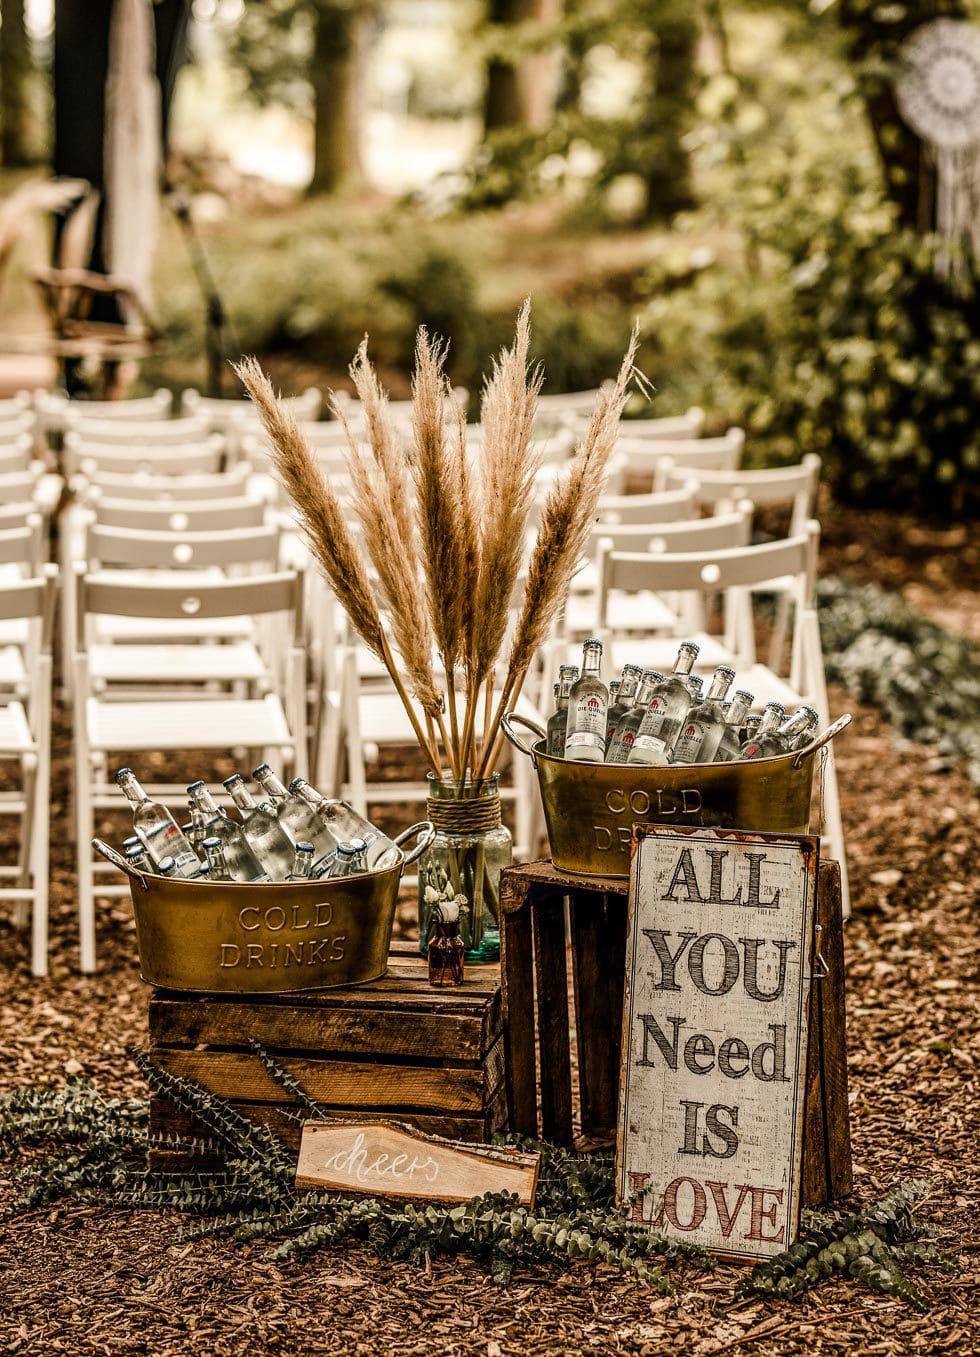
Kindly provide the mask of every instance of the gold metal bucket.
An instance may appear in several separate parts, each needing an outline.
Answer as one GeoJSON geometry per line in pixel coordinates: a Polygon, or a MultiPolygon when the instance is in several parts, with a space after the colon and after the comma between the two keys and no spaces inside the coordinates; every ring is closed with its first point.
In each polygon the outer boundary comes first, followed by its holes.
{"type": "Polygon", "coordinates": [[[712,764],[657,767],[641,765],[583,763],[547,756],[544,730],[512,711],[502,719],[503,730],[516,749],[530,757],[537,772],[554,866],[574,874],[624,878],[628,877],[633,824],[641,823],[714,827],[786,833],[808,833],[815,754],[850,722],[850,715],[843,716],[801,751],[769,758],[712,764]],[[525,742],[512,727],[522,725],[539,737],[533,745],[525,742]]]}
{"type": "Polygon", "coordinates": [[[415,824],[394,839],[399,848],[414,836],[415,846],[390,868],[335,880],[265,883],[220,883],[172,878],[134,870],[115,850],[97,839],[92,844],[103,856],[129,874],[142,978],[153,986],[190,992],[270,994],[333,988],[368,982],[385,975],[401,873],[430,846],[435,832],[430,821],[415,824]]]}

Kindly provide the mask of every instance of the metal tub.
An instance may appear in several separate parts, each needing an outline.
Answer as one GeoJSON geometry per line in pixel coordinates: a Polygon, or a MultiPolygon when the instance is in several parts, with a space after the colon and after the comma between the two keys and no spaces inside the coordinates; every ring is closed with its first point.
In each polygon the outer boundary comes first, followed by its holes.
{"type": "Polygon", "coordinates": [[[580,763],[546,755],[545,731],[512,711],[502,721],[507,737],[520,752],[530,757],[537,772],[554,866],[571,873],[628,878],[633,825],[641,823],[729,828],[782,833],[808,833],[815,754],[850,722],[850,716],[843,716],[801,751],[764,759],[712,764],[661,767],[580,763]],[[539,737],[530,745],[513,729],[521,724],[539,737]]]}
{"type": "Polygon", "coordinates": [[[431,822],[421,822],[396,837],[399,847],[414,836],[415,847],[390,868],[338,880],[265,883],[218,883],[180,879],[133,871],[117,852],[96,839],[95,849],[129,874],[142,978],[153,986],[191,992],[272,994],[332,988],[368,982],[385,975],[401,873],[426,850],[435,834],[431,822]]]}

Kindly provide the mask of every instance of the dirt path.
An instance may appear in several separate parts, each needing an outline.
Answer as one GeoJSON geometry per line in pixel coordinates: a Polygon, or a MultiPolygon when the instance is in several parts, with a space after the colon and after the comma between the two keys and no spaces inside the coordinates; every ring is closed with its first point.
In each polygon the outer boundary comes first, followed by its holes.
{"type": "MultiPolygon", "coordinates": [[[[958,1277],[932,1273],[922,1283],[936,1305],[925,1317],[845,1281],[823,1286],[797,1308],[731,1303],[736,1270],[680,1278],[678,1296],[663,1299],[594,1267],[519,1275],[511,1289],[497,1290],[475,1266],[438,1263],[430,1271],[382,1263],[352,1249],[323,1254],[303,1268],[281,1269],[268,1261],[265,1244],[176,1243],[177,1220],[67,1206],[43,1209],[0,1226],[0,1331],[5,1351],[23,1353],[206,1355],[274,1353],[450,1354],[468,1357],[571,1353],[964,1353],[980,1347],[980,1330],[969,1288],[977,1282],[976,1218],[980,1200],[976,1029],[978,943],[975,852],[980,813],[975,792],[962,776],[928,772],[929,750],[894,748],[888,727],[872,712],[862,712],[839,752],[855,910],[848,932],[849,1037],[856,1186],[863,1199],[912,1176],[931,1176],[936,1188],[926,1208],[965,1269],[958,1277]]],[[[76,972],[71,862],[62,846],[54,855],[53,966],[46,983],[30,981],[25,936],[0,924],[0,1022],[3,1031],[2,1088],[59,1079],[79,1066],[112,1094],[140,1089],[125,1047],[144,1038],[147,992],[138,979],[130,914],[120,903],[99,915],[99,974],[84,978],[76,972]]],[[[63,756],[52,809],[55,825],[66,813],[63,756]]]]}

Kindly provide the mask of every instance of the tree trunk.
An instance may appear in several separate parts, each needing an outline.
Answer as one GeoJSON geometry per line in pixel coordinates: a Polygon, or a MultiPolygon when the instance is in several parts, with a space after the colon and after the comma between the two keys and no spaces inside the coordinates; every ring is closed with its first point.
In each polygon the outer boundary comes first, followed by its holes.
{"type": "Polygon", "coordinates": [[[925,154],[924,144],[900,118],[891,73],[881,70],[881,62],[893,63],[900,43],[917,27],[937,17],[967,18],[964,0],[920,0],[906,7],[906,16],[901,23],[875,18],[875,11],[862,0],[842,0],[838,18],[845,35],[847,56],[858,68],[867,62],[871,71],[861,79],[861,90],[870,127],[882,168],[884,190],[898,208],[900,225],[925,233],[935,229],[935,169],[925,154]]]}
{"type": "Polygon", "coordinates": [[[683,144],[695,98],[695,59],[699,28],[692,6],[669,3],[663,16],[655,18],[654,28],[657,44],[655,84],[640,131],[650,138],[650,157],[646,174],[646,219],[665,219],[694,205],[689,154],[683,144]]]}
{"type": "Polygon", "coordinates": [[[356,8],[329,0],[317,0],[315,37],[311,76],[314,93],[314,167],[310,193],[335,193],[341,188],[355,187],[364,179],[361,149],[361,69],[362,17],[356,8]]]}
{"type": "Polygon", "coordinates": [[[29,97],[29,80],[32,70],[32,61],[24,20],[24,0],[3,0],[0,33],[0,153],[5,166],[24,166],[32,163],[29,97]]]}
{"type": "MultiPolygon", "coordinates": [[[[484,126],[486,131],[515,126],[537,131],[543,130],[551,118],[556,90],[559,53],[555,50],[545,50],[529,54],[519,61],[507,61],[492,57],[487,66],[487,84],[484,107],[484,126]]],[[[501,26],[515,26],[525,22],[545,23],[557,21],[561,12],[561,0],[489,0],[489,22],[501,26]]]]}

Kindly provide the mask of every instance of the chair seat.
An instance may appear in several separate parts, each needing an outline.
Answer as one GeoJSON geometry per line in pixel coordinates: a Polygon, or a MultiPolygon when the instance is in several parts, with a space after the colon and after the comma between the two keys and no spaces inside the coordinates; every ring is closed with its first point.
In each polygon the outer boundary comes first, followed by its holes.
{"type": "MultiPolygon", "coordinates": [[[[114,645],[93,645],[89,652],[89,665],[92,676],[109,682],[189,684],[213,681],[259,680],[267,676],[268,670],[254,645],[245,640],[226,645],[196,644],[144,645],[140,644],[114,645]]],[[[4,673],[0,662],[0,683],[4,673]]]]}
{"type": "MultiPolygon", "coordinates": [[[[633,663],[669,674],[673,669],[681,640],[692,639],[701,647],[694,670],[699,673],[709,673],[720,664],[732,664],[738,668],[731,653],[718,639],[696,631],[693,635],[681,637],[671,636],[648,638],[616,638],[607,646],[603,659],[603,667],[607,674],[618,674],[625,663],[633,663]]],[[[581,663],[581,652],[573,649],[569,654],[569,663],[581,663]]]]}
{"type": "Polygon", "coordinates": [[[788,711],[811,699],[809,695],[797,693],[786,679],[781,678],[762,664],[756,664],[738,674],[738,684],[754,693],[754,710],[761,710],[769,701],[779,701],[788,711]]]}
{"type": "Polygon", "coordinates": [[[10,755],[30,752],[36,748],[35,742],[32,736],[24,708],[20,702],[13,701],[0,706],[0,755],[10,755]]]}
{"type": "MultiPolygon", "coordinates": [[[[616,593],[609,595],[607,606],[607,627],[614,632],[634,631],[644,634],[657,631],[667,631],[673,634],[677,625],[677,616],[658,595],[646,591],[632,594],[616,593]]],[[[591,636],[597,630],[597,601],[595,595],[573,594],[567,598],[564,617],[567,634],[573,637],[591,636]]]]}
{"type": "Polygon", "coordinates": [[[95,750],[187,749],[226,749],[242,745],[252,748],[290,746],[292,739],[280,699],[272,693],[259,700],[105,702],[90,698],[87,703],[87,718],[90,744],[95,750]]]}
{"type": "Polygon", "coordinates": [[[16,619],[0,619],[0,646],[26,646],[29,639],[30,625],[27,619],[16,619]]]}

